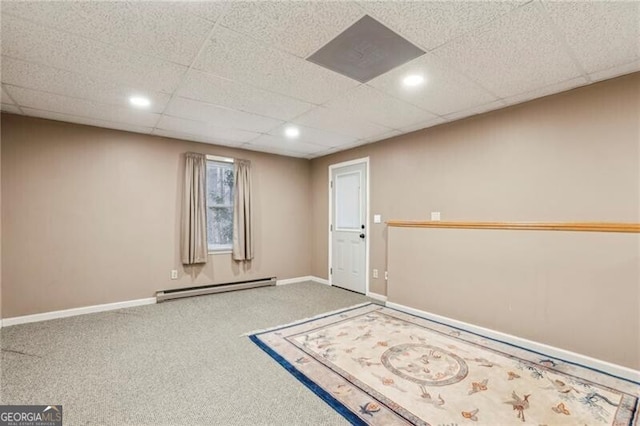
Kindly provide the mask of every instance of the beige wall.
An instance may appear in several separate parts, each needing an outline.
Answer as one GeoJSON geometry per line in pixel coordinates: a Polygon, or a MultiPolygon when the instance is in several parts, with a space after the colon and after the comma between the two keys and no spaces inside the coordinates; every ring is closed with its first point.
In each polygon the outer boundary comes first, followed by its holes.
{"type": "Polygon", "coordinates": [[[9,317],[154,296],[156,290],[201,284],[216,283],[271,276],[281,279],[310,275],[309,192],[310,178],[308,160],[297,159],[171,139],[3,114],[2,119],[2,266],[3,317],[9,317]],[[255,194],[256,259],[245,269],[232,261],[230,255],[212,255],[205,267],[183,268],[179,260],[179,203],[182,175],[182,153],[193,151],[252,160],[255,194]],[[180,270],[180,280],[170,280],[170,269],[180,270]]]}
{"type": "MultiPolygon", "coordinates": [[[[383,220],[428,220],[432,211],[441,211],[442,220],[483,221],[585,221],[640,222],[640,74],[634,74],[463,120],[312,160],[313,228],[312,275],[327,278],[327,169],[330,164],[368,156],[371,164],[371,215],[381,213],[383,220]]],[[[389,284],[399,286],[389,292],[381,272],[379,280],[371,278],[370,291],[387,295],[391,301],[587,354],[635,368],[640,367],[638,334],[640,330],[640,275],[638,261],[638,238],[625,245],[612,245],[601,263],[580,260],[575,254],[567,259],[571,268],[565,278],[573,280],[552,293],[560,275],[553,275],[555,264],[546,262],[544,256],[530,259],[537,267],[522,272],[522,279],[518,280],[518,271],[503,275],[499,269],[490,271],[494,279],[489,285],[486,277],[478,277],[474,257],[451,256],[446,264],[455,269],[455,283],[447,284],[443,275],[427,268],[426,249],[438,250],[430,245],[400,248],[395,265],[387,265],[394,246],[388,243],[390,232],[384,224],[373,224],[369,234],[371,246],[370,268],[383,271],[392,266],[389,284]],[[562,308],[553,297],[573,298],[563,312],[550,310],[562,308]],[[519,316],[508,310],[508,305],[528,308],[519,316]],[[476,283],[471,291],[461,292],[460,283],[476,283]],[[595,337],[578,324],[595,325],[595,337]],[[405,273],[397,277],[398,264],[405,273]],[[540,312],[548,315],[540,321],[540,312]]],[[[461,231],[455,242],[462,247],[476,247],[475,231],[461,231]]],[[[499,234],[507,247],[517,248],[522,233],[499,234]]],[[[585,248],[573,238],[562,246],[567,252],[585,248]]],[[[591,238],[588,257],[597,256],[599,244],[591,238]]],[[[487,245],[487,255],[503,253],[487,245]]]]}
{"type": "Polygon", "coordinates": [[[432,229],[402,228],[391,227],[389,231],[389,267],[388,298],[392,302],[507,333],[640,370],[640,234],[583,232],[432,229]]]}
{"type": "MultiPolygon", "coordinates": [[[[640,220],[639,131],[640,73],[627,76],[452,123],[431,128],[312,160],[312,208],[313,220],[312,275],[327,278],[328,223],[327,171],[329,164],[370,156],[371,215],[381,214],[383,220],[428,220],[432,211],[440,211],[443,220],[498,221],[619,221],[636,222],[640,220]]],[[[386,270],[387,233],[385,224],[372,224],[369,234],[371,247],[370,269],[386,270]]],[[[371,278],[370,289],[378,294],[387,294],[382,273],[379,279],[371,278]]]]}

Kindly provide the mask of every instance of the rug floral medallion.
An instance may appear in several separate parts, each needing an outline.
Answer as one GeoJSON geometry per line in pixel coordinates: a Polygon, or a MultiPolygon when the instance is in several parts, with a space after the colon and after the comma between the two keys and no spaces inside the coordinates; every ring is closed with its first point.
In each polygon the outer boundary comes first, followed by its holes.
{"type": "Polygon", "coordinates": [[[443,426],[482,424],[487,425],[638,425],[638,399],[640,395],[640,384],[530,351],[398,311],[373,304],[368,304],[251,335],[251,339],[353,424],[391,425],[404,424],[443,426]]]}

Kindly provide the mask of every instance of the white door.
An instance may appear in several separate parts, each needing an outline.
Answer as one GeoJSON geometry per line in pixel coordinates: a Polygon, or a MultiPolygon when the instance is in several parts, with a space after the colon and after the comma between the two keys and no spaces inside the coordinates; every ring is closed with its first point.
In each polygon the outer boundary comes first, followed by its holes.
{"type": "Polygon", "coordinates": [[[366,245],[367,231],[366,227],[367,163],[360,162],[356,164],[331,167],[331,181],[330,185],[332,202],[330,231],[331,235],[331,258],[330,269],[332,285],[338,286],[353,291],[366,294],[366,245]]]}

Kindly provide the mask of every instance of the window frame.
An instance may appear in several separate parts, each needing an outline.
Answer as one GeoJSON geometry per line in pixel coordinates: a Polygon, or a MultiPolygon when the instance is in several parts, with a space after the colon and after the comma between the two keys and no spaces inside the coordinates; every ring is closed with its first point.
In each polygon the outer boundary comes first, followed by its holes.
{"type": "MultiPolygon", "coordinates": [[[[232,253],[233,243],[225,245],[212,246],[209,242],[207,236],[207,246],[208,254],[212,255],[221,254],[228,254],[232,253]]],[[[223,157],[212,155],[206,155],[206,159],[207,163],[211,162],[214,163],[226,163],[231,165],[231,169],[233,170],[234,158],[223,157]]],[[[207,227],[208,229],[209,211],[210,207],[230,207],[232,212],[232,218],[234,206],[233,197],[230,205],[210,205],[209,202],[208,193],[206,198],[207,220],[207,227]]],[[[208,166],[207,171],[208,173],[208,166]]],[[[235,187],[235,180],[234,185],[235,187]]]]}

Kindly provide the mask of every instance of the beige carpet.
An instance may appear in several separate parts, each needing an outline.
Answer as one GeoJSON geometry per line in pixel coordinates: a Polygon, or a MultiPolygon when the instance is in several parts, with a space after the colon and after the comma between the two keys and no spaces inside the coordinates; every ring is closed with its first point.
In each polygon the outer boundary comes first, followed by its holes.
{"type": "Polygon", "coordinates": [[[384,307],[368,304],[250,336],[252,340],[353,424],[392,425],[456,425],[471,424],[494,425],[625,425],[634,424],[640,390],[640,385],[580,366],[542,355],[384,307]]]}
{"type": "Polygon", "coordinates": [[[304,283],[211,295],[153,305],[2,328],[0,344],[2,350],[0,404],[63,404],[64,425],[344,425],[348,422],[274,362],[242,334],[252,330],[273,326],[370,300],[361,295],[320,284],[304,283]]]}

